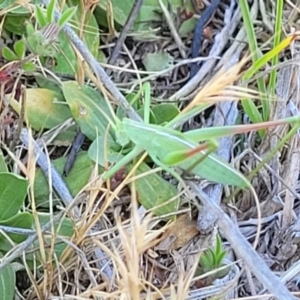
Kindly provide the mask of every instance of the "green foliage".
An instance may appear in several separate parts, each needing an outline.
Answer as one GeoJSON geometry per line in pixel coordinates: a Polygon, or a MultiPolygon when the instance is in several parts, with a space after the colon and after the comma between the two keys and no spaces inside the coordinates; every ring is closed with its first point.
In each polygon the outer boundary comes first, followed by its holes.
{"type": "Polygon", "coordinates": [[[0,220],[3,221],[8,219],[16,215],[22,206],[24,201],[27,194],[28,184],[27,180],[24,179],[19,176],[14,175],[9,173],[0,173],[0,220]],[[16,190],[16,186],[18,187],[16,190]]]}
{"type": "MultiPolygon", "coordinates": [[[[150,209],[157,208],[152,211],[156,215],[164,215],[178,210],[179,203],[179,199],[177,196],[178,193],[177,188],[162,178],[161,174],[156,173],[147,175],[135,180],[135,190],[137,194],[137,199],[146,209],[150,209]],[[174,200],[169,202],[172,198],[174,200]]],[[[137,176],[145,173],[151,171],[151,169],[146,163],[142,163],[138,168],[134,175],[137,176]]],[[[130,172],[134,166],[133,162],[127,166],[127,172],[130,172]]],[[[130,189],[132,189],[130,184],[130,189]]]]}
{"type": "Polygon", "coordinates": [[[56,52],[55,46],[54,43],[57,39],[59,31],[59,27],[54,23],[50,23],[46,25],[41,29],[42,30],[37,31],[33,34],[31,34],[32,30],[32,25],[30,25],[26,28],[28,29],[27,34],[25,39],[28,47],[31,52],[39,56],[43,57],[50,56],[50,57],[55,56],[56,52]]]}
{"type": "MultiPolygon", "coordinates": [[[[55,234],[54,237],[58,235],[69,238],[70,237],[74,234],[73,222],[69,219],[65,218],[55,225],[54,223],[54,230],[55,234]]],[[[63,243],[58,239],[56,240],[55,241],[55,246],[54,246],[56,258],[60,259],[61,256],[64,250],[66,249],[67,245],[63,243]]],[[[52,216],[49,214],[42,214],[42,213],[38,215],[38,218],[41,226],[45,225],[50,221],[52,216]]],[[[32,253],[29,253],[26,257],[27,260],[29,264],[33,267],[32,261],[36,259],[35,258],[32,253]]],[[[51,244],[53,237],[45,237],[44,240],[46,244],[51,244]]],[[[39,246],[39,241],[37,240],[33,243],[32,247],[33,249],[37,249],[41,246],[39,246]]],[[[35,254],[38,260],[40,259],[40,253],[35,254]]],[[[53,250],[48,250],[51,251],[53,250]]]]}
{"type": "MultiPolygon", "coordinates": [[[[289,43],[281,43],[281,27],[283,11],[283,0],[276,1],[276,18],[274,38],[273,48],[264,54],[262,54],[259,45],[258,47],[257,36],[254,27],[253,21],[247,0],[241,0],[239,1],[245,27],[247,33],[250,51],[253,64],[246,72],[243,79],[247,85],[248,80],[252,78],[254,74],[264,66],[267,62],[271,60],[272,66],[276,66],[278,62],[278,55],[283,49],[289,45],[289,43]]],[[[271,98],[275,94],[276,76],[277,69],[275,69],[271,72],[269,86],[267,87],[263,77],[259,76],[257,79],[257,84],[261,97],[261,105],[262,109],[258,109],[252,99],[243,99],[242,104],[244,109],[252,122],[257,123],[264,121],[268,121],[272,104],[273,102],[271,98]]],[[[265,130],[260,130],[259,133],[262,138],[265,134],[265,130]]]]}
{"type": "Polygon", "coordinates": [[[13,61],[18,59],[18,57],[16,53],[9,48],[5,46],[6,47],[3,47],[2,51],[2,55],[6,60],[13,61]]]}
{"type": "Polygon", "coordinates": [[[47,20],[45,15],[43,11],[40,6],[36,5],[38,6],[35,6],[35,15],[38,23],[40,27],[43,27],[47,25],[47,20]]]}
{"type": "MultiPolygon", "coordinates": [[[[217,235],[215,248],[211,248],[205,251],[201,256],[199,262],[199,266],[197,270],[195,275],[198,276],[219,268],[223,266],[224,266],[224,259],[226,255],[226,251],[222,249],[222,242],[220,236],[218,236],[217,235]]],[[[228,272],[229,270],[226,268],[224,269],[216,272],[215,274],[211,275],[211,279],[213,280],[217,278],[221,278],[225,276],[228,272]]]]}
{"type": "MultiPolygon", "coordinates": [[[[62,82],[62,88],[64,96],[70,108],[73,117],[77,123],[80,127],[81,131],[91,140],[95,140],[98,135],[102,135],[107,131],[108,125],[113,126],[113,113],[111,108],[109,104],[99,92],[86,85],[81,86],[76,82],[74,81],[62,82]]],[[[113,139],[113,131],[111,127],[108,133],[113,139]]]]}
{"type": "MultiPolygon", "coordinates": [[[[144,0],[139,13],[137,17],[132,30],[136,33],[142,32],[142,35],[137,35],[137,39],[146,39],[151,38],[157,35],[157,31],[151,31],[150,28],[155,28],[155,22],[163,21],[163,15],[161,7],[157,0],[144,0]]],[[[125,23],[136,0],[100,0],[95,13],[96,17],[99,23],[104,26],[107,26],[106,17],[107,10],[109,6],[108,4],[111,3],[111,7],[113,7],[114,11],[113,15],[114,21],[122,27],[125,23]]],[[[186,10],[189,12],[193,11],[193,7],[191,1],[185,1],[184,3],[180,0],[168,0],[168,7],[171,11],[171,13],[177,14],[179,10],[186,10]]],[[[190,33],[194,28],[192,25],[195,24],[195,18],[190,26],[186,26],[184,33],[190,33]]],[[[190,21],[188,20],[182,23],[184,24],[190,21]]]]}
{"type": "Polygon", "coordinates": [[[46,18],[49,23],[54,21],[54,15],[56,4],[56,0],[51,0],[48,5],[47,8],[46,14],[46,18]]]}
{"type": "Polygon", "coordinates": [[[22,36],[26,32],[25,27],[25,25],[29,18],[30,17],[29,14],[21,15],[16,14],[14,13],[15,14],[6,15],[5,18],[4,25],[4,29],[8,32],[18,35],[22,36]]]}
{"type": "MultiPolygon", "coordinates": [[[[2,220],[0,221],[0,225],[10,226],[11,227],[16,228],[20,228],[31,229],[33,225],[33,217],[31,213],[18,211],[20,212],[17,213],[12,217],[8,219],[2,220]]],[[[5,251],[7,251],[11,250],[12,246],[11,244],[4,236],[0,235],[0,250],[5,251]]],[[[18,244],[24,241],[27,237],[26,235],[9,233],[8,235],[13,242],[17,244],[18,244]]]]}
{"type": "MultiPolygon", "coordinates": [[[[13,227],[23,228],[27,229],[31,229],[33,224],[33,219],[32,215],[26,212],[21,212],[21,209],[24,203],[25,198],[27,194],[28,184],[27,180],[26,180],[21,177],[7,172],[2,172],[4,173],[0,173],[0,225],[5,225],[13,227]]],[[[0,250],[9,251],[12,246],[2,234],[0,234],[0,250]]],[[[27,236],[19,234],[9,234],[8,235],[13,242],[19,243],[25,240],[27,236]]]]}
{"type": "Polygon", "coordinates": [[[18,40],[14,45],[14,50],[18,58],[22,59],[25,55],[25,53],[26,49],[25,44],[23,40],[18,40]]]}
{"type": "MultiPolygon", "coordinates": [[[[37,88],[32,88],[26,90],[26,101],[25,105],[26,111],[25,120],[31,127],[37,131],[44,129],[49,129],[54,127],[62,123],[71,117],[71,113],[69,108],[64,100],[62,93],[47,89],[37,88]]],[[[10,96],[10,104],[19,115],[21,112],[21,103],[10,96]]]]}
{"type": "Polygon", "coordinates": [[[26,35],[25,39],[28,47],[32,53],[44,57],[51,57],[55,56],[57,51],[56,42],[59,42],[59,33],[61,29],[66,22],[70,21],[72,17],[75,13],[78,7],[72,7],[63,12],[60,18],[56,24],[54,19],[54,15],[55,9],[57,2],[56,0],[51,0],[45,12],[39,7],[41,6],[36,5],[35,13],[36,19],[40,29],[36,31],[31,23],[28,23],[26,27],[26,35]]]}
{"type": "Polygon", "coordinates": [[[157,72],[162,71],[169,68],[173,66],[174,60],[174,58],[169,54],[165,52],[159,51],[160,52],[152,53],[146,53],[142,60],[146,70],[149,72],[157,72]]]}
{"type": "MultiPolygon", "coordinates": [[[[274,29],[275,29],[274,36],[273,48],[276,49],[280,43],[281,41],[282,28],[283,12],[284,1],[283,0],[280,0],[276,1],[276,17],[274,29]]],[[[277,72],[276,68],[275,68],[271,71],[270,76],[270,81],[268,86],[268,90],[270,91],[271,96],[275,95],[276,82],[277,76],[277,72]]],[[[279,57],[278,52],[272,59],[272,67],[276,67],[278,65],[279,57]]]]}
{"type": "MultiPolygon", "coordinates": [[[[0,224],[14,228],[25,229],[32,229],[34,226],[34,220],[32,214],[23,209],[25,197],[27,196],[28,182],[23,178],[7,172],[2,172],[0,175],[0,224]]],[[[15,287],[15,275],[10,264],[0,271],[0,283],[1,299],[14,299],[10,296],[14,289],[11,289],[11,284],[15,287]],[[6,296],[9,298],[2,298],[6,296]],[[5,290],[5,296],[3,293],[5,290]]],[[[11,242],[18,244],[24,241],[27,237],[27,235],[20,233],[6,233],[9,238],[9,241],[5,235],[0,234],[0,258],[3,253],[10,252],[13,246],[11,242]]],[[[60,234],[70,237],[73,233],[72,221],[65,219],[59,229],[59,234],[60,234]]],[[[66,245],[62,243],[56,245],[54,249],[57,256],[60,256],[66,245]]],[[[47,224],[45,223],[51,219],[49,215],[39,216],[42,225],[47,224]]],[[[38,248],[39,241],[35,241],[35,246],[38,248]]],[[[27,259],[31,259],[31,255],[27,255],[27,259]]],[[[57,224],[55,228],[59,228],[57,224]]]]}
{"type": "MultiPolygon", "coordinates": [[[[9,264],[3,268],[0,272],[0,287],[1,299],[4,300],[11,300],[15,299],[14,297],[15,293],[16,277],[14,270],[11,264],[9,264]]],[[[0,260],[3,256],[3,255],[0,251],[0,260]]]]}
{"type": "Polygon", "coordinates": [[[61,17],[58,21],[58,23],[59,27],[63,27],[73,16],[76,12],[77,7],[71,7],[69,8],[65,11],[64,12],[61,17]]]}
{"type": "Polygon", "coordinates": [[[26,50],[26,46],[24,40],[20,39],[21,40],[16,41],[13,46],[13,50],[12,50],[6,46],[2,48],[2,55],[6,60],[11,61],[19,61],[23,62],[21,67],[25,70],[35,70],[35,66],[32,62],[28,61],[27,62],[25,58],[26,50]]]}

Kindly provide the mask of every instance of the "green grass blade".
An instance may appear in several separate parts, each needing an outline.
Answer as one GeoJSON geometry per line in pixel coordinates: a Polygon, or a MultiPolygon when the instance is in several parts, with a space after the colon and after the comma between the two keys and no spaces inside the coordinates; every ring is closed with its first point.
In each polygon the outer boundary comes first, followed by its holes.
{"type": "MultiPolygon", "coordinates": [[[[283,7],[284,1],[282,0],[277,0],[276,3],[276,13],[275,30],[273,48],[275,48],[280,44],[281,36],[282,19],[283,15],[283,7]]],[[[268,89],[270,92],[271,96],[275,96],[275,90],[277,75],[277,70],[273,69],[270,74],[270,79],[268,89]]],[[[273,57],[272,61],[272,65],[273,67],[277,65],[278,63],[278,54],[277,54],[273,57]]]]}
{"type": "MultiPolygon", "coordinates": [[[[247,0],[240,0],[239,2],[242,13],[244,24],[246,31],[248,39],[249,47],[253,63],[255,63],[259,59],[260,55],[260,51],[258,45],[254,28],[253,21],[247,0]]],[[[252,122],[256,123],[268,119],[269,111],[268,102],[263,99],[262,100],[263,111],[261,116],[260,112],[254,104],[251,99],[246,99],[242,101],[243,108],[252,122]]],[[[258,87],[261,95],[266,95],[266,87],[263,79],[258,77],[257,81],[258,87]]],[[[264,132],[260,132],[260,135],[263,136],[264,132]]]]}

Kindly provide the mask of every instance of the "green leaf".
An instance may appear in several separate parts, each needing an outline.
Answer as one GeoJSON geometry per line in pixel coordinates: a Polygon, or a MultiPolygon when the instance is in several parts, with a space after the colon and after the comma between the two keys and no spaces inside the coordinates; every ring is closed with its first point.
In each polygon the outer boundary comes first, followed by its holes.
{"type": "Polygon", "coordinates": [[[36,36],[28,36],[26,39],[26,44],[28,48],[31,52],[35,54],[39,54],[38,44],[36,38],[36,36]]]}
{"type": "MultiPolygon", "coordinates": [[[[72,117],[70,110],[61,93],[56,92],[52,90],[36,88],[26,89],[26,97],[25,110],[26,112],[25,119],[29,124],[33,128],[37,131],[44,129],[52,128],[62,123],[68,119],[72,117]]],[[[21,103],[18,101],[9,96],[10,104],[17,113],[19,114],[21,110],[21,103]]]]}
{"type": "Polygon", "coordinates": [[[186,36],[194,30],[196,25],[197,19],[193,18],[189,18],[180,25],[179,32],[180,37],[186,36]]]}
{"type": "Polygon", "coordinates": [[[227,253],[226,251],[222,251],[217,254],[217,251],[216,253],[215,262],[217,267],[220,267],[222,264],[225,257],[227,253]]]}
{"type": "MultiPolygon", "coordinates": [[[[88,156],[85,151],[80,151],[77,156],[73,167],[67,177],[64,177],[64,180],[72,195],[75,196],[88,182],[95,164],[88,156]]],[[[34,186],[34,192],[36,204],[39,207],[49,207],[49,185],[48,180],[40,169],[36,171],[34,186]]],[[[52,162],[58,172],[62,175],[64,166],[66,162],[66,157],[61,158],[57,159],[52,162]]],[[[56,200],[53,205],[58,204],[56,200]]]]}
{"type": "MultiPolygon", "coordinates": [[[[147,209],[151,209],[159,205],[160,207],[154,210],[154,215],[163,215],[177,211],[179,203],[179,199],[175,196],[179,193],[178,192],[175,186],[172,185],[157,174],[151,174],[144,177],[140,178],[135,181],[136,192],[138,201],[147,209]],[[162,205],[172,198],[176,198],[174,200],[164,205],[162,205]]],[[[146,163],[142,163],[139,167],[135,174],[136,175],[142,174],[151,170],[146,163]]],[[[132,163],[127,168],[128,173],[132,167],[132,163]]]]}
{"type": "MultiPolygon", "coordinates": [[[[242,12],[243,20],[248,39],[252,60],[254,64],[258,61],[260,57],[261,51],[258,45],[255,29],[254,28],[253,17],[250,10],[249,5],[247,0],[241,0],[239,1],[241,12],[242,12]]],[[[250,104],[251,99],[246,99],[241,102],[245,111],[248,115],[251,121],[255,122],[259,122],[264,119],[265,122],[268,118],[265,119],[263,118],[269,114],[268,110],[269,110],[267,101],[262,101],[263,107],[262,117],[257,110],[256,106],[250,104]],[[250,110],[253,109],[253,111],[250,110]]],[[[267,91],[264,79],[260,77],[257,80],[259,91],[261,95],[266,95],[267,91]]],[[[252,77],[254,73],[251,76],[249,70],[253,68],[251,67],[246,71],[247,75],[242,76],[246,80],[252,77]]],[[[265,131],[259,131],[260,136],[263,137],[265,131]]]]}
{"type": "Polygon", "coordinates": [[[54,15],[56,4],[56,0],[51,0],[47,7],[47,20],[49,23],[54,21],[54,15]]]}
{"type": "Polygon", "coordinates": [[[211,270],[213,266],[213,263],[211,253],[208,251],[207,251],[202,255],[201,255],[200,259],[200,263],[201,267],[205,270],[211,270]]]}
{"type": "MultiPolygon", "coordinates": [[[[276,1],[276,19],[274,29],[275,29],[274,36],[273,48],[276,48],[280,43],[281,39],[281,35],[282,23],[284,19],[283,9],[284,5],[284,0],[279,0],[281,1],[276,1]]],[[[273,69],[270,73],[270,78],[268,86],[268,91],[270,91],[270,95],[271,97],[275,95],[276,81],[277,77],[277,73],[276,66],[278,65],[279,55],[277,54],[273,57],[272,62],[273,69]]],[[[269,93],[268,96],[269,98],[269,93]]]]}
{"type": "Polygon", "coordinates": [[[32,23],[28,22],[26,25],[26,33],[28,37],[32,37],[34,35],[35,31],[34,27],[33,27],[32,23]]]}
{"type": "MultiPolygon", "coordinates": [[[[228,274],[230,270],[230,266],[226,266],[224,269],[217,271],[217,273],[213,275],[215,279],[216,278],[220,278],[219,279],[224,277],[228,274]]],[[[223,267],[226,265],[222,265],[219,267],[223,267]]]]}
{"type": "MultiPolygon", "coordinates": [[[[162,103],[162,104],[152,106],[150,112],[150,123],[160,125],[168,122],[172,120],[179,114],[179,110],[178,109],[175,105],[166,103],[162,103]]],[[[142,119],[144,116],[144,107],[140,109],[136,112],[141,116],[142,119]]],[[[119,119],[121,119],[126,116],[125,112],[121,115],[119,111],[119,116],[123,116],[119,119]]]]}
{"type": "MultiPolygon", "coordinates": [[[[5,30],[7,30],[10,34],[14,33],[13,34],[21,36],[26,32],[25,22],[28,20],[28,15],[26,16],[22,16],[14,14],[9,14],[8,12],[5,17],[4,26],[5,30]]],[[[21,7],[21,5],[18,6],[21,7]]]]}
{"type": "Polygon", "coordinates": [[[58,25],[59,27],[63,27],[73,16],[76,12],[77,11],[77,7],[71,7],[69,8],[64,12],[63,13],[61,16],[61,17],[58,21],[58,25]]]}
{"type": "MultiPolygon", "coordinates": [[[[81,86],[75,81],[71,81],[67,82],[62,82],[62,89],[66,100],[70,107],[73,117],[83,133],[85,135],[91,140],[95,140],[98,135],[104,135],[108,127],[110,122],[114,121],[110,109],[109,105],[101,94],[97,91],[88,86],[81,86]]],[[[111,127],[108,134],[112,134],[112,129],[111,127]]]]}
{"type": "Polygon", "coordinates": [[[210,260],[212,265],[214,266],[215,264],[215,260],[216,262],[215,257],[215,251],[214,253],[213,249],[209,248],[206,253],[208,255],[209,259],[210,260]]]}
{"type": "Polygon", "coordinates": [[[215,253],[217,254],[222,252],[222,241],[219,235],[218,234],[216,238],[216,242],[215,253]]]}
{"type": "MultiPolygon", "coordinates": [[[[31,11],[30,9],[31,7],[27,5],[20,5],[19,2],[18,2],[14,0],[1,0],[0,3],[0,9],[3,10],[8,9],[7,13],[12,13],[17,14],[18,17],[20,17],[20,15],[30,15],[31,11]]],[[[30,2],[32,3],[30,4],[41,4],[41,0],[34,0],[30,2]]]]}
{"type": "Polygon", "coordinates": [[[159,72],[169,68],[173,66],[174,60],[175,59],[166,52],[159,51],[161,52],[153,53],[148,53],[143,57],[142,61],[144,65],[146,70],[149,72],[159,72]]]}
{"type": "Polygon", "coordinates": [[[38,4],[37,6],[36,4],[35,9],[36,18],[40,27],[42,27],[46,26],[47,22],[44,12],[38,4]]]}
{"type": "Polygon", "coordinates": [[[28,184],[27,180],[19,176],[13,174],[7,173],[0,173],[0,221],[6,220],[16,215],[20,209],[24,201],[27,194],[28,184]]]}
{"type": "MultiPolygon", "coordinates": [[[[27,212],[19,212],[19,213],[9,219],[0,222],[0,225],[4,225],[17,228],[32,229],[33,223],[33,215],[27,212]]],[[[0,249],[5,251],[9,251],[12,247],[12,246],[8,240],[1,233],[0,235],[0,249]]],[[[18,244],[24,241],[28,236],[27,235],[17,234],[13,234],[9,233],[7,234],[12,240],[12,241],[18,244]]]]}
{"type": "Polygon", "coordinates": [[[25,45],[24,41],[21,39],[17,41],[14,45],[14,50],[19,59],[22,59],[24,56],[26,48],[25,45]]]}
{"type": "Polygon", "coordinates": [[[5,47],[2,48],[2,55],[6,60],[10,61],[14,61],[19,59],[17,55],[9,48],[5,46],[5,47]]]}
{"type": "MultiPolygon", "coordinates": [[[[7,264],[1,271],[0,269],[0,283],[1,299],[4,300],[13,300],[15,296],[16,277],[15,273],[11,264],[7,264]]],[[[4,257],[3,256],[1,252],[0,253],[0,258],[4,257]]]]}
{"type": "Polygon", "coordinates": [[[34,63],[27,61],[29,62],[26,62],[22,64],[22,68],[23,70],[28,72],[32,72],[36,70],[36,68],[34,64],[34,63]]]}
{"type": "Polygon", "coordinates": [[[174,119],[179,113],[178,107],[172,104],[164,103],[161,104],[152,106],[151,109],[152,112],[154,116],[155,120],[154,124],[160,125],[170,121],[174,119]]]}
{"type": "Polygon", "coordinates": [[[59,51],[57,52],[55,56],[56,64],[52,69],[53,70],[60,73],[65,74],[73,74],[77,72],[77,61],[75,53],[73,48],[64,32],[60,31],[58,35],[59,51]]]}

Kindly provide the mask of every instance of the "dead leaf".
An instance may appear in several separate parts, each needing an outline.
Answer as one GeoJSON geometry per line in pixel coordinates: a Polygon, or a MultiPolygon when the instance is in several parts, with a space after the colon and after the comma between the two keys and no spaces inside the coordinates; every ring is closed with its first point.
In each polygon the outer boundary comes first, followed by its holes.
{"type": "Polygon", "coordinates": [[[161,241],[155,248],[155,250],[167,252],[180,248],[186,245],[192,238],[196,236],[199,232],[196,221],[191,220],[187,214],[182,216],[181,216],[172,223],[169,227],[164,233],[161,241]]]}

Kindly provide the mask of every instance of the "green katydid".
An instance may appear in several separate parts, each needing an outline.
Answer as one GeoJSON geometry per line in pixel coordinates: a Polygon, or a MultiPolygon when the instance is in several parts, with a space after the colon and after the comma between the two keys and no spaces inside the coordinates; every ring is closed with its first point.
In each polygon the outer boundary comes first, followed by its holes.
{"type": "Polygon", "coordinates": [[[150,84],[144,84],[143,88],[145,104],[144,105],[144,123],[130,120],[125,118],[121,121],[116,118],[114,126],[117,141],[121,146],[125,146],[129,140],[135,144],[134,149],[119,161],[109,170],[104,175],[104,179],[109,178],[121,168],[127,164],[145,150],[156,164],[169,172],[179,180],[182,180],[178,174],[170,166],[176,165],[184,171],[194,174],[211,181],[228,185],[233,185],[243,187],[249,186],[249,183],[243,175],[215,155],[210,153],[217,148],[216,140],[211,139],[207,139],[206,143],[201,145],[185,136],[185,134],[175,130],[161,126],[149,124],[150,104],[150,84]]]}
{"type": "Polygon", "coordinates": [[[121,133],[123,140],[125,136],[135,144],[135,148],[109,171],[105,176],[110,176],[122,166],[130,161],[140,153],[144,148],[155,163],[165,169],[170,166],[176,165],[182,169],[190,172],[203,178],[219,183],[243,187],[247,187],[250,183],[244,176],[214,154],[208,154],[218,147],[214,139],[209,139],[207,133],[210,132],[210,136],[219,137],[282,124],[299,122],[298,116],[276,121],[255,124],[206,129],[201,134],[201,129],[188,133],[184,133],[171,129],[156,125],[147,124],[126,119],[121,120],[117,126],[119,134],[121,133]],[[204,145],[200,145],[195,141],[201,141],[205,139],[209,140],[204,145]],[[198,164],[200,159],[202,163],[198,164]]]}
{"type": "Polygon", "coordinates": [[[163,168],[168,167],[172,165],[176,165],[184,170],[190,170],[191,173],[212,181],[228,185],[233,185],[242,187],[246,187],[250,184],[244,176],[225,162],[213,154],[207,155],[207,151],[210,152],[217,147],[214,140],[209,140],[205,147],[201,146],[196,142],[188,138],[182,133],[178,131],[160,126],[133,121],[129,119],[123,119],[118,125],[118,131],[129,138],[136,146],[133,151],[116,164],[108,173],[113,172],[118,169],[123,165],[124,161],[128,162],[142,149],[146,150],[151,158],[163,168]],[[205,157],[201,164],[195,165],[204,155],[205,157]],[[197,149],[198,147],[199,153],[195,154],[197,149]],[[208,149],[205,153],[204,148],[208,149]]]}

